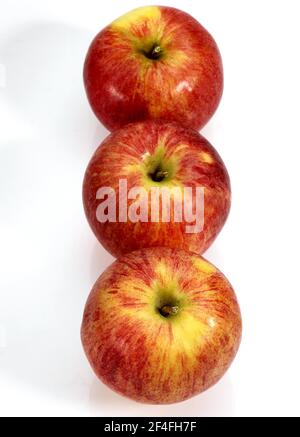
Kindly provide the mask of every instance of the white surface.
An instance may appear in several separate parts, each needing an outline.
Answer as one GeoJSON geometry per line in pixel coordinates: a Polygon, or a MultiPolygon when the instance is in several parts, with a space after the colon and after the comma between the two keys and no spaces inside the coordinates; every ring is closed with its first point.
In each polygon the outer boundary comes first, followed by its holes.
{"type": "Polygon", "coordinates": [[[221,382],[203,395],[181,404],[169,406],[148,406],[136,404],[113,393],[95,379],[81,349],[79,331],[84,303],[95,280],[112,259],[97,243],[84,217],[81,199],[81,185],[85,168],[93,151],[106,134],[89,109],[82,85],[82,64],[89,43],[98,30],[123,13],[149,1],[22,1],[0,0],[0,316],[0,415],[154,415],[186,416],[245,415],[299,415],[300,369],[299,333],[300,287],[299,276],[299,184],[300,132],[299,128],[300,74],[299,47],[299,1],[179,0],[164,1],[164,5],[171,5],[185,10],[197,18],[215,37],[222,53],[225,72],[225,92],[220,108],[203,132],[219,151],[228,167],[233,187],[232,211],[224,230],[206,256],[226,274],[234,286],[243,312],[244,334],[241,349],[231,369],[221,382]]]}

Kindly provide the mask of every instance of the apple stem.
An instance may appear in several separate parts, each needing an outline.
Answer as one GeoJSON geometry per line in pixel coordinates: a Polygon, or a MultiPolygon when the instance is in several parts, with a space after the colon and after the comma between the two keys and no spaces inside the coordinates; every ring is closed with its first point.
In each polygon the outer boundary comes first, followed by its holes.
{"type": "Polygon", "coordinates": [[[142,52],[148,59],[152,60],[156,60],[160,59],[160,58],[162,54],[162,48],[158,45],[154,44],[149,51],[143,50],[142,52]]]}
{"type": "Polygon", "coordinates": [[[158,171],[155,175],[156,180],[159,181],[165,179],[167,176],[168,178],[168,172],[166,171],[158,171]]]}
{"type": "Polygon", "coordinates": [[[155,46],[152,51],[151,56],[152,54],[153,59],[159,58],[161,54],[162,50],[160,46],[155,46]]]}
{"type": "Polygon", "coordinates": [[[160,314],[164,316],[165,317],[169,317],[169,316],[177,314],[179,310],[179,307],[177,306],[165,305],[161,308],[160,309],[160,314]]]}
{"type": "Polygon", "coordinates": [[[154,182],[160,182],[162,181],[169,176],[169,175],[168,171],[165,171],[163,170],[158,169],[151,173],[149,175],[154,182]]]}

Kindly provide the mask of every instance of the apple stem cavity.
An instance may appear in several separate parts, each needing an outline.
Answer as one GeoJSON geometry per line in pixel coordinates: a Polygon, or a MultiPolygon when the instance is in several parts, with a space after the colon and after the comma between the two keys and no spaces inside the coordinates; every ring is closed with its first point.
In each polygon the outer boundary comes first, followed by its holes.
{"type": "Polygon", "coordinates": [[[149,174],[150,178],[155,182],[161,182],[169,176],[169,175],[168,171],[166,171],[162,170],[158,167],[154,172],[149,174]]]}
{"type": "Polygon", "coordinates": [[[143,51],[143,53],[148,59],[153,60],[158,60],[161,58],[162,54],[162,49],[159,45],[155,44],[150,48],[152,49],[143,51]]]}
{"type": "Polygon", "coordinates": [[[179,307],[177,306],[167,305],[165,305],[160,308],[159,307],[159,312],[163,317],[167,318],[178,313],[179,309],[179,307]]]}

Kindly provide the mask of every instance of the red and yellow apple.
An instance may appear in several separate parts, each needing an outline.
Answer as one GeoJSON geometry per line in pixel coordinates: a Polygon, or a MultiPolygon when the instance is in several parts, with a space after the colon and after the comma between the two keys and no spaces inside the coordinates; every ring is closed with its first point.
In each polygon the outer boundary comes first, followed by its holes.
{"type": "Polygon", "coordinates": [[[119,18],[99,33],[93,41],[88,51],[84,67],[84,81],[88,99],[95,114],[109,130],[114,130],[128,123],[148,119],[159,119],[174,121],[197,130],[204,126],[214,113],[220,101],[223,88],[223,74],[221,57],[216,44],[212,37],[196,20],[186,13],[170,7],[150,6],[136,9],[119,18]]]}
{"type": "Polygon", "coordinates": [[[137,401],[158,404],[172,403],[182,401],[200,393],[212,386],[220,379],[229,367],[236,354],[240,343],[242,326],[239,306],[231,285],[221,272],[202,257],[183,251],[165,248],[151,248],[138,251],[125,255],[115,262],[102,274],[93,287],[85,308],[81,331],[82,341],[86,355],[96,375],[113,390],[137,401]]]}
{"type": "Polygon", "coordinates": [[[176,124],[156,121],[145,121],[128,125],[110,135],[95,152],[87,168],[83,185],[83,199],[85,211],[88,221],[97,238],[110,253],[117,257],[125,253],[145,247],[165,246],[182,249],[200,254],[210,246],[220,231],[227,218],[230,209],[231,195],[229,176],[222,160],[216,151],[203,136],[193,130],[184,128],[176,124]],[[129,196],[136,187],[142,187],[149,196],[149,203],[146,214],[146,219],[135,221],[131,218],[129,212],[135,201],[129,196]],[[99,198],[98,191],[106,187],[115,192],[116,212],[115,220],[100,220],[97,213],[104,200],[99,198]],[[153,220],[153,206],[150,195],[155,188],[170,190],[170,209],[169,222],[163,219],[163,209],[166,203],[163,193],[159,194],[159,217],[153,220]],[[183,214],[181,221],[176,218],[176,206],[180,196],[187,201],[186,190],[191,189],[190,200],[194,215],[190,218],[183,214]],[[120,196],[120,181],[126,182],[126,194],[128,205],[123,206],[124,196],[120,196]],[[200,214],[203,220],[202,227],[192,233],[188,228],[195,217],[195,223],[201,221],[200,214]],[[198,200],[197,189],[203,189],[203,210],[197,210],[198,200]],[[125,218],[122,209],[126,208],[125,218]]]}

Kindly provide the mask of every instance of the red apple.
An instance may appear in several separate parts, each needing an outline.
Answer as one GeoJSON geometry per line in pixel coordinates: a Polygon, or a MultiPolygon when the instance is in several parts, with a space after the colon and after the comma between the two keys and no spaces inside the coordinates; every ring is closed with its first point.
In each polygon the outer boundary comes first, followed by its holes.
{"type": "Polygon", "coordinates": [[[207,261],[200,257],[183,251],[165,248],[150,248],[130,253],[117,260],[102,274],[93,287],[85,308],[81,332],[83,346],[89,361],[95,373],[104,383],[117,392],[140,402],[160,404],[179,402],[198,394],[207,389],[218,381],[229,367],[237,352],[241,337],[241,317],[238,303],[231,285],[221,272],[207,261]]]}
{"type": "Polygon", "coordinates": [[[95,114],[109,130],[114,130],[128,123],[148,119],[163,119],[169,121],[174,121],[197,130],[206,124],[216,110],[221,98],[223,87],[222,61],[216,44],[212,37],[196,20],[186,13],[170,7],[151,6],[137,9],[119,18],[99,33],[93,41],[87,54],[84,69],[84,81],[88,99],[95,114]]]}
{"type": "Polygon", "coordinates": [[[211,245],[225,222],[229,212],[231,199],[230,182],[225,166],[215,149],[196,131],[184,128],[176,124],[153,121],[146,121],[128,125],[110,135],[95,152],[87,168],[83,185],[83,199],[86,216],[95,235],[108,251],[116,257],[122,254],[145,247],[164,246],[186,250],[201,254],[211,245]],[[144,217],[132,217],[132,210],[137,208],[138,201],[133,198],[132,194],[139,186],[148,197],[139,212],[143,209],[144,217]],[[162,191],[158,194],[159,214],[155,216],[155,209],[152,202],[155,190],[162,191]],[[164,215],[164,208],[168,208],[164,194],[165,190],[170,194],[169,214],[164,215]],[[202,189],[203,205],[199,198],[202,189]],[[177,215],[180,206],[182,217],[177,215]],[[104,208],[109,199],[112,203],[104,208]],[[105,213],[110,212],[110,217],[105,217],[105,213]],[[194,213],[189,216],[188,209],[194,213]],[[102,218],[98,214],[102,209],[102,218]],[[104,194],[107,187],[106,198],[104,194]]]}

